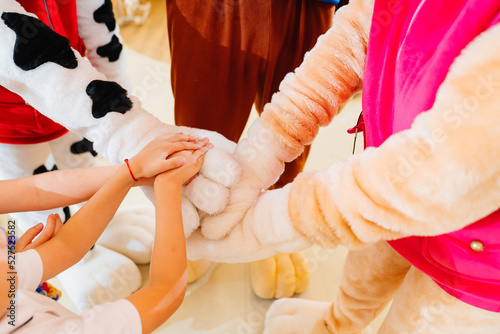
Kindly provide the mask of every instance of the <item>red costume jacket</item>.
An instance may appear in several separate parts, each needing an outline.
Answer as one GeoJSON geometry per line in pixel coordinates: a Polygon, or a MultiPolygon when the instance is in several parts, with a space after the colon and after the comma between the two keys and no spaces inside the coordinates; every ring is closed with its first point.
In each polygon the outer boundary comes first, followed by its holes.
{"type": "MultiPolygon", "coordinates": [[[[65,134],[68,130],[62,126],[46,117],[30,106],[18,95],[0,86],[0,143],[13,144],[34,144],[48,141],[59,137],[65,134]]],[[[53,29],[54,31],[70,40],[70,45],[83,56],[85,53],[85,46],[78,33],[77,12],[76,2],[73,0],[63,2],[54,0],[17,0],[27,11],[34,14],[43,22],[53,29]]]]}

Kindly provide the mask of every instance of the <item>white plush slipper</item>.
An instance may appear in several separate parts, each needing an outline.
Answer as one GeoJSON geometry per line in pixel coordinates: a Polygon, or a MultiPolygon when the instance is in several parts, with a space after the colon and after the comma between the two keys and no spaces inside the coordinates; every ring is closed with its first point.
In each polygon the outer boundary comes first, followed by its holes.
{"type": "Polygon", "coordinates": [[[114,301],[128,297],[132,293],[140,287],[142,280],[141,274],[136,264],[131,260],[123,255],[99,245],[95,245],[94,249],[89,251],[82,260],[72,267],[57,276],[65,292],[79,311],[84,311],[96,305],[114,301]]]}
{"type": "MultiPolygon", "coordinates": [[[[270,307],[266,315],[265,322],[264,334],[334,334],[327,329],[325,319],[332,302],[325,302],[291,298],[286,298],[275,301],[270,307]]],[[[367,327],[358,334],[371,334],[371,328],[367,327]]]]}
{"type": "Polygon", "coordinates": [[[146,264],[150,262],[155,228],[155,211],[153,205],[140,205],[126,208],[120,208],[115,215],[112,221],[96,243],[124,255],[133,261],[138,264],[146,264]]]}

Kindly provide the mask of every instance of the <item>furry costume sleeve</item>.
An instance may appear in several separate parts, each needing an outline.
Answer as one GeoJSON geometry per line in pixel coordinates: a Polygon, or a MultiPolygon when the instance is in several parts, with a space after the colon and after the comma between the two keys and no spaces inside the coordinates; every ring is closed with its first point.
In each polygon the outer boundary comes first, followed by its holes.
{"type": "MultiPolygon", "coordinates": [[[[431,236],[456,231],[497,210],[500,206],[500,116],[498,109],[500,103],[500,62],[496,53],[490,50],[500,50],[500,26],[495,26],[480,35],[466,47],[453,64],[445,80],[438,91],[433,107],[416,118],[410,129],[393,135],[378,148],[370,148],[346,160],[335,163],[329,168],[321,171],[301,174],[293,183],[283,189],[266,192],[227,238],[220,241],[207,241],[197,234],[189,241],[189,256],[193,258],[203,257],[217,261],[242,262],[266,257],[280,251],[293,252],[314,243],[327,247],[341,246],[358,247],[381,240],[389,240],[409,236],[431,236]],[[402,172],[404,162],[412,161],[415,153],[424,157],[402,172]],[[466,107],[472,97],[477,104],[472,110],[466,107]]],[[[308,110],[307,99],[292,99],[300,109],[308,110]]],[[[282,89],[282,95],[296,96],[296,90],[282,89]]],[[[317,119],[311,113],[303,113],[313,124],[317,119]]],[[[330,104],[329,100],[324,100],[326,110],[330,104]]],[[[324,64],[330,68],[337,64],[324,64]]],[[[297,137],[291,134],[289,141],[297,137]]]]}
{"type": "Polygon", "coordinates": [[[374,4],[372,0],[353,0],[348,5],[343,7],[335,14],[332,26],[329,31],[319,38],[315,47],[307,53],[301,66],[286,76],[280,85],[280,89],[265,107],[262,116],[254,122],[249,131],[249,136],[238,144],[235,155],[244,168],[240,183],[231,190],[230,204],[223,214],[205,219],[202,225],[204,236],[213,239],[218,239],[226,235],[241,219],[246,210],[253,204],[262,191],[276,182],[284,169],[284,162],[292,161],[302,153],[304,146],[311,143],[319,131],[319,127],[328,125],[336,114],[340,105],[344,103],[355,93],[362,88],[363,75],[370,27],[374,4]]]}
{"type": "MultiPolygon", "coordinates": [[[[238,179],[239,168],[230,155],[234,150],[234,144],[220,135],[213,132],[174,126],[164,124],[143,109],[139,101],[118,84],[107,80],[106,76],[95,69],[90,62],[71,49],[68,40],[57,34],[31,14],[27,13],[15,0],[2,0],[0,6],[0,84],[19,95],[27,102],[43,114],[72,131],[79,133],[94,143],[95,150],[114,163],[122,163],[124,159],[134,155],[151,140],[161,134],[183,132],[209,138],[216,147],[208,153],[200,177],[190,184],[185,194],[199,208],[206,212],[216,212],[226,206],[228,187],[238,179]]],[[[197,211],[188,201],[184,201],[185,218],[192,221],[190,228],[195,228],[199,219],[197,211]]]]}
{"type": "Polygon", "coordinates": [[[112,0],[77,0],[77,6],[78,26],[79,34],[83,41],[87,49],[87,57],[94,67],[100,72],[106,75],[108,80],[117,82],[126,89],[130,90],[132,86],[126,70],[126,61],[122,44],[122,39],[119,33],[119,27],[116,22],[111,1],[112,0]]]}

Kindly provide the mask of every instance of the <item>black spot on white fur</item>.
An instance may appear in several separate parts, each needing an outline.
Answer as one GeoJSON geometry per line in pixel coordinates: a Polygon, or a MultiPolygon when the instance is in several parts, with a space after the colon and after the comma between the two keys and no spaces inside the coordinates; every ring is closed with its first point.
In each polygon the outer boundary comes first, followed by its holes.
{"type": "Polygon", "coordinates": [[[98,154],[93,148],[93,142],[89,141],[88,139],[84,138],[84,139],[71,145],[70,149],[71,153],[76,154],[82,154],[88,152],[94,156],[94,158],[98,154]]]}
{"type": "Polygon", "coordinates": [[[110,43],[107,44],[98,48],[97,49],[97,54],[104,58],[105,57],[109,58],[110,63],[118,60],[122,51],[123,47],[118,38],[115,34],[112,38],[110,42],[110,43]]]}
{"type": "Polygon", "coordinates": [[[15,64],[22,69],[26,71],[34,69],[48,62],[52,62],[69,69],[75,69],[78,65],[77,59],[70,46],[69,40],[53,31],[41,21],[33,17],[18,13],[9,12],[3,13],[1,17],[5,24],[16,33],[16,41],[13,55],[15,64]]]}
{"type": "Polygon", "coordinates": [[[102,23],[106,24],[107,27],[110,32],[116,29],[116,21],[114,16],[112,4],[111,0],[105,0],[104,4],[98,9],[94,12],[94,20],[98,23],[102,23]]]}
{"type": "Polygon", "coordinates": [[[59,170],[55,164],[51,170],[48,170],[46,166],[44,165],[42,165],[40,166],[34,170],[33,175],[36,175],[44,173],[51,171],[59,170]]]}
{"type": "Polygon", "coordinates": [[[87,87],[86,90],[87,95],[93,100],[92,111],[92,115],[97,119],[105,116],[110,112],[115,112],[124,114],[133,107],[132,101],[127,96],[127,91],[118,84],[114,82],[97,80],[93,80],[87,87]]]}

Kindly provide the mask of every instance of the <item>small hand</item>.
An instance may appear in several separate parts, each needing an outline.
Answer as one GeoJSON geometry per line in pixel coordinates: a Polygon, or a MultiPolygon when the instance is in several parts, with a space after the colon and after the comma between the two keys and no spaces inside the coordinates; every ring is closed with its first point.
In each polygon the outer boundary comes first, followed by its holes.
{"type": "Polygon", "coordinates": [[[42,223],[37,224],[26,231],[18,240],[15,245],[15,252],[17,253],[29,250],[35,248],[53,238],[59,231],[63,225],[59,215],[57,214],[52,214],[47,217],[47,222],[44,228],[42,223]],[[41,235],[37,239],[33,241],[39,234],[41,235]]]}
{"type": "Polygon", "coordinates": [[[185,164],[181,167],[169,170],[158,175],[154,183],[161,182],[165,179],[168,179],[168,182],[172,182],[180,186],[184,185],[190,182],[197,174],[203,164],[204,158],[209,149],[213,148],[213,145],[207,142],[205,142],[204,146],[194,151],[190,151],[186,150],[181,152],[178,152],[172,156],[172,158],[181,159],[185,160],[185,164]]]}
{"type": "Polygon", "coordinates": [[[180,157],[173,155],[177,152],[188,150],[197,150],[204,146],[208,143],[208,139],[199,139],[193,136],[180,133],[173,135],[164,135],[158,137],[149,143],[136,155],[130,159],[129,164],[131,170],[136,179],[153,177],[161,173],[181,166],[186,163],[185,157],[180,157]]]}

